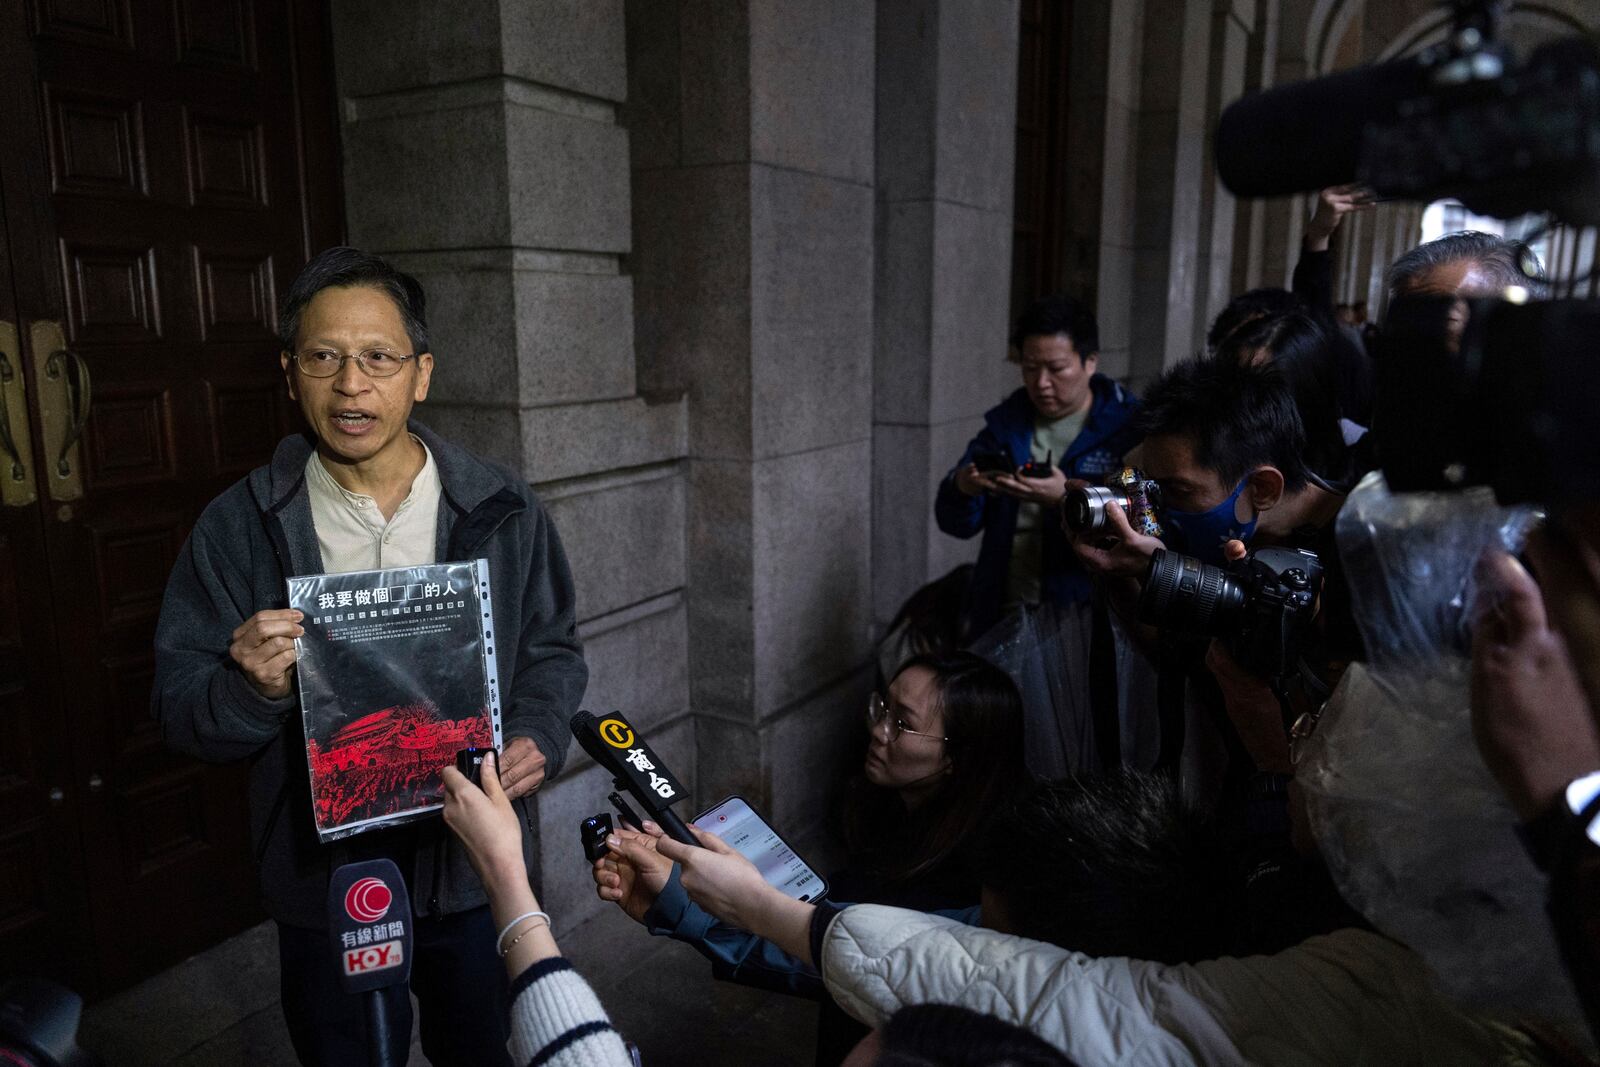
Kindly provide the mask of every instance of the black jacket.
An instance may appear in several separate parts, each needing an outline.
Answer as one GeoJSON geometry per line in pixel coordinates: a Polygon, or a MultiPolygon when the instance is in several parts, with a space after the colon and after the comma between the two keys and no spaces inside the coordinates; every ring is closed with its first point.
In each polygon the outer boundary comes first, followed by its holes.
{"type": "MultiPolygon", "coordinates": [[[[451,914],[481,905],[487,898],[465,855],[438,817],[321,845],[315,831],[298,697],[267,700],[255,690],[227,654],[232,631],[257,611],[287,607],[286,577],[323,572],[304,474],[314,443],[308,434],[280,441],[272,461],[229,488],[205,509],[178,557],[166,590],[157,630],[152,709],[169,747],[213,762],[251,760],[249,796],[252,838],[266,910],[281,923],[310,928],[324,928],[328,877],[339,863],[381,856],[397,860],[419,915],[451,914]]],[[[580,703],[589,677],[576,633],[573,580],[557,534],[534,494],[519,478],[412,423],[409,429],[428,445],[442,481],[436,547],[438,561],[489,559],[496,631],[518,635],[513,656],[503,640],[498,665],[505,739],[530,737],[547,759],[546,780],[554,778],[563,763],[570,735],[566,723],[580,703]]],[[[531,804],[515,801],[522,818],[525,857],[532,872],[536,857],[531,804]]]]}

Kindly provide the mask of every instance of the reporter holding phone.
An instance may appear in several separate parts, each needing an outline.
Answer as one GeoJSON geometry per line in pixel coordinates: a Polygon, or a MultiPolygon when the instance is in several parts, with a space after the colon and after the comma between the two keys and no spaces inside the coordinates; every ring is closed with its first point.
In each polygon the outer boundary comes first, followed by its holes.
{"type": "Polygon", "coordinates": [[[1022,386],[983,416],[986,423],[939,486],[934,512],[941,531],[963,540],[984,534],[964,613],[969,637],[981,635],[1012,605],[1079,603],[1089,599],[1090,579],[1074,555],[1056,517],[1056,510],[1069,487],[1098,482],[1114,471],[1137,440],[1131,424],[1139,402],[1123,385],[1097,372],[1098,334],[1094,314],[1075,299],[1059,295],[1038,299],[1020,315],[1011,337],[1011,358],[1022,370],[1022,386]]]}
{"type": "Polygon", "coordinates": [[[497,945],[511,983],[510,1049],[516,1064],[538,1063],[556,1067],[631,1067],[634,1062],[590,986],[563,958],[554,939],[549,916],[542,911],[529,882],[522,849],[520,821],[501,784],[498,760],[489,752],[481,768],[481,789],[452,765],[442,769],[445,789],[444,822],[463,844],[469,860],[484,886],[499,937],[497,945]]]}
{"type": "MultiPolygon", "coordinates": [[[[1022,702],[1009,676],[974,654],[959,653],[911,658],[892,679],[887,695],[874,694],[865,713],[870,741],[861,774],[853,784],[846,806],[847,866],[830,877],[830,900],[887,904],[976,921],[980,890],[976,854],[989,819],[1031,784],[1023,760],[1022,702]]],[[[658,850],[660,830],[647,824],[646,832],[614,831],[612,855],[593,864],[596,891],[650,931],[692,945],[712,962],[715,977],[824,1002],[819,1022],[817,1063],[838,1064],[865,1031],[830,1003],[815,968],[778,945],[717,919],[691,902],[682,885],[678,868],[658,850]]]]}

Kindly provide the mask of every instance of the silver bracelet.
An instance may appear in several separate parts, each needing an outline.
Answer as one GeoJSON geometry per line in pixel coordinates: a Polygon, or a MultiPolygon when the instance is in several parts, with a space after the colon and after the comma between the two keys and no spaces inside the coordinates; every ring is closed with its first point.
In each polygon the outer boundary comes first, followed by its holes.
{"type": "Polygon", "coordinates": [[[536,910],[523,913],[512,920],[503,928],[497,937],[496,944],[497,952],[500,957],[505,957],[509,951],[527,932],[512,941],[510,945],[503,944],[506,935],[510,933],[523,921],[532,918],[542,919],[546,927],[551,926],[550,916],[546,912],[536,910]]]}

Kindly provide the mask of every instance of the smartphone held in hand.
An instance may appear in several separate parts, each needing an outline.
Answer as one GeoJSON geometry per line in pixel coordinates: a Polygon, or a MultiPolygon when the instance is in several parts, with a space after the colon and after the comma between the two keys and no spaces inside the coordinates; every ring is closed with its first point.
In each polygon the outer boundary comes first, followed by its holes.
{"type": "Polygon", "coordinates": [[[718,803],[693,820],[694,827],[718,836],[756,866],[767,883],[799,901],[807,902],[821,899],[827,892],[827,881],[793,850],[741,796],[733,795],[718,803]]]}

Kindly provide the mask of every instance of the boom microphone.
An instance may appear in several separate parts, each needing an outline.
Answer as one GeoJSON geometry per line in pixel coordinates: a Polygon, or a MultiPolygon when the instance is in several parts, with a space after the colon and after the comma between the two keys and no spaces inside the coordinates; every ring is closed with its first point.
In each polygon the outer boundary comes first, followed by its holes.
{"type": "Polygon", "coordinates": [[[1278,196],[1360,181],[1382,197],[1424,202],[1454,196],[1479,214],[1507,217],[1543,209],[1574,225],[1600,224],[1600,51],[1585,37],[1563,37],[1538,48],[1524,65],[1514,68],[1506,51],[1480,35],[1459,34],[1453,42],[1418,55],[1256,93],[1234,102],[1221,114],[1214,150],[1220,179],[1236,196],[1278,196]]]}
{"type": "Polygon", "coordinates": [[[670,838],[689,845],[699,845],[697,840],[671,807],[684,793],[684,788],[643,740],[620,712],[612,712],[602,720],[587,711],[579,711],[570,722],[571,730],[585,752],[613,776],[617,788],[627,790],[640,802],[647,816],[655,821],[670,838]]]}
{"type": "Polygon", "coordinates": [[[1234,102],[1221,115],[1216,133],[1215,154],[1219,177],[1235,196],[1254,197],[1284,195],[1355,182],[1360,174],[1363,137],[1369,123],[1392,120],[1401,102],[1426,94],[1431,84],[1426,68],[1413,58],[1354,70],[1256,93],[1234,102]]]}
{"type": "Polygon", "coordinates": [[[384,988],[408,983],[411,969],[413,934],[408,893],[397,865],[387,858],[343,865],[333,873],[327,902],[330,934],[340,966],[340,980],[347,993],[366,995],[369,1061],[375,1067],[389,1067],[405,1063],[405,1050],[395,1048],[390,1039],[384,988]]]}

